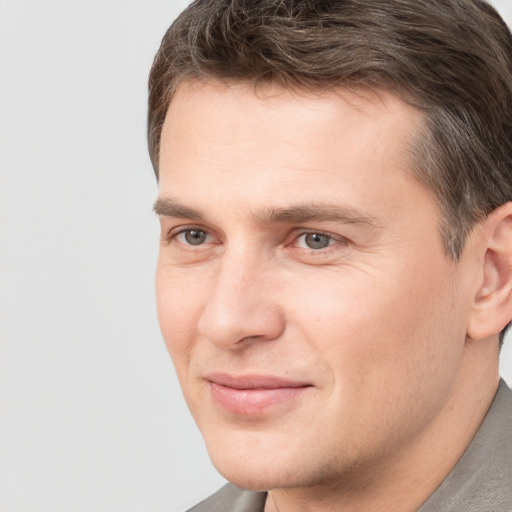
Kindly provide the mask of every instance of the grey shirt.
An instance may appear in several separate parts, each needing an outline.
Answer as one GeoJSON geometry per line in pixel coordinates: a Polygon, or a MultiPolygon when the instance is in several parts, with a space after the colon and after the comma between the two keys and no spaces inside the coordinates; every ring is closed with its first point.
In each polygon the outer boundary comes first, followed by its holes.
{"type": "MultiPolygon", "coordinates": [[[[457,464],[438,488],[420,508],[417,512],[512,512],[512,392],[503,381],[501,381],[495,398],[485,418],[476,435],[457,464]]],[[[228,483],[216,493],[187,512],[263,512],[267,493],[241,490],[228,483]]]]}

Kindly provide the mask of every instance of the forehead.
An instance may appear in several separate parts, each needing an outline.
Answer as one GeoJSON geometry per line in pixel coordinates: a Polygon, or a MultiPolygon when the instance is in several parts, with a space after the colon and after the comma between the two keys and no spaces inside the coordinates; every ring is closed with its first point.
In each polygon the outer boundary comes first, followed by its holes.
{"type": "Polygon", "coordinates": [[[414,194],[419,185],[411,174],[411,141],[423,125],[422,113],[387,91],[337,89],[322,93],[306,92],[293,92],[271,85],[256,89],[253,84],[191,81],[183,83],[177,91],[169,108],[162,132],[160,159],[160,196],[178,196],[205,206],[214,198],[231,203],[251,202],[255,208],[287,206],[287,202],[302,203],[306,200],[321,203],[330,198],[343,203],[358,202],[371,208],[372,203],[387,207],[395,201],[395,193],[414,194]]]}
{"type": "Polygon", "coordinates": [[[256,134],[252,128],[259,129],[263,123],[267,134],[276,135],[282,140],[286,134],[283,128],[287,120],[291,119],[295,122],[294,133],[299,134],[305,129],[313,136],[317,134],[324,135],[322,127],[331,130],[330,123],[339,124],[340,130],[345,125],[352,124],[352,131],[364,118],[370,119],[374,129],[381,129],[383,133],[392,126],[409,124],[400,134],[408,138],[408,130],[414,125],[418,127],[423,125],[421,112],[403,101],[397,96],[382,88],[355,87],[349,88],[333,88],[323,91],[301,90],[289,90],[272,83],[254,84],[250,82],[227,82],[216,80],[188,80],[181,83],[175,93],[168,109],[163,129],[163,139],[170,129],[171,133],[178,121],[180,133],[191,135],[183,131],[192,128],[194,137],[210,139],[211,136],[228,135],[231,142],[256,134]],[[240,119],[244,121],[246,131],[231,130],[240,119]],[[208,121],[213,121],[216,125],[215,133],[211,132],[212,125],[208,121]],[[341,106],[345,106],[343,112],[339,111],[341,106]],[[270,120],[276,121],[269,125],[270,120]],[[346,121],[340,118],[340,113],[346,121]]]}

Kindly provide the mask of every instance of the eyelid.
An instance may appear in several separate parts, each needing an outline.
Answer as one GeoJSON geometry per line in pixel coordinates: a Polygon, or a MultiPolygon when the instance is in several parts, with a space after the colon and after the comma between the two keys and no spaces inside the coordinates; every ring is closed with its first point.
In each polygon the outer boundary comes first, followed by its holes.
{"type": "Polygon", "coordinates": [[[348,242],[347,238],[340,235],[334,234],[330,232],[325,231],[316,229],[301,229],[299,230],[295,230],[292,241],[286,245],[291,246],[297,243],[300,238],[305,236],[309,234],[317,234],[328,238],[334,242],[329,244],[329,245],[322,249],[300,248],[301,249],[307,250],[318,253],[327,251],[331,247],[336,245],[339,243],[344,243],[348,242]]]}
{"type": "MultiPolygon", "coordinates": [[[[298,250],[304,253],[309,253],[315,256],[325,255],[330,252],[334,252],[342,246],[346,245],[349,241],[346,237],[325,230],[310,228],[295,228],[288,236],[288,241],[285,240],[284,247],[298,250]],[[298,240],[309,234],[316,234],[327,237],[332,241],[326,247],[317,249],[305,247],[297,247],[298,240]]],[[[203,225],[190,223],[192,224],[182,224],[174,227],[168,230],[163,238],[169,244],[175,242],[185,247],[197,249],[206,245],[219,242],[218,237],[214,231],[203,225]],[[203,231],[208,237],[207,241],[196,246],[175,239],[180,235],[190,230],[194,230],[203,231]]]]}
{"type": "MultiPolygon", "coordinates": [[[[215,237],[211,230],[203,226],[195,224],[191,224],[189,225],[180,225],[173,228],[167,231],[165,238],[169,243],[173,242],[179,235],[183,234],[188,231],[193,231],[193,230],[205,232],[208,237],[215,237]]],[[[187,244],[180,242],[184,245],[191,245],[187,244]]]]}
{"type": "Polygon", "coordinates": [[[309,233],[303,233],[296,237],[295,242],[297,244],[299,240],[304,239],[304,247],[299,247],[302,249],[311,250],[315,252],[324,251],[333,245],[338,241],[333,237],[324,233],[314,232],[309,233]],[[317,248],[309,247],[306,242],[306,237],[309,235],[317,235],[327,240],[328,242],[326,246],[317,248]]]}
{"type": "Polygon", "coordinates": [[[174,234],[174,239],[185,246],[196,247],[202,246],[208,243],[211,236],[210,234],[202,230],[188,229],[183,231],[179,232],[175,235],[174,234]],[[187,234],[192,232],[205,234],[205,238],[198,243],[192,243],[189,241],[187,241],[187,234]]]}

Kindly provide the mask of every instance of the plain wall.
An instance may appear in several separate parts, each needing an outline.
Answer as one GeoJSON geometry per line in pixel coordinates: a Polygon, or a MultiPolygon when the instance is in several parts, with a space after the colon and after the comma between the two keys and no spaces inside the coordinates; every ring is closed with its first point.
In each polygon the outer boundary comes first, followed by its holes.
{"type": "MultiPolygon", "coordinates": [[[[154,301],[153,278],[158,242],[158,224],[151,210],[157,191],[145,144],[147,74],[162,34],[187,1],[131,0],[0,0],[0,475],[0,512],[146,512],[157,511],[180,512],[224,483],[210,464],[201,438],[185,406],[157,325],[154,301]]],[[[512,338],[502,354],[502,373],[512,382],[512,338]]],[[[512,21],[512,3],[504,0],[497,6],[512,21]]]]}

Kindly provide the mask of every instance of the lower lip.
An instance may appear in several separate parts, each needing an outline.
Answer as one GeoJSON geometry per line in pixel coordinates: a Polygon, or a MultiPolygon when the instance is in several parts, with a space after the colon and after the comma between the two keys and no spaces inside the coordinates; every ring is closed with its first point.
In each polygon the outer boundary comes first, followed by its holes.
{"type": "Polygon", "coordinates": [[[210,382],[211,392],[215,401],[227,411],[238,415],[253,416],[261,414],[276,406],[286,404],[301,395],[309,386],[293,387],[283,387],[268,389],[259,388],[253,389],[237,389],[210,382]]]}

